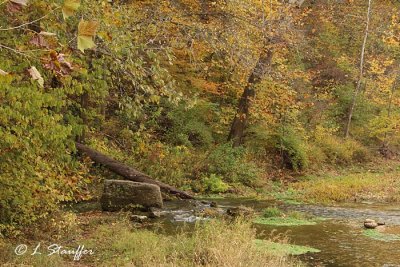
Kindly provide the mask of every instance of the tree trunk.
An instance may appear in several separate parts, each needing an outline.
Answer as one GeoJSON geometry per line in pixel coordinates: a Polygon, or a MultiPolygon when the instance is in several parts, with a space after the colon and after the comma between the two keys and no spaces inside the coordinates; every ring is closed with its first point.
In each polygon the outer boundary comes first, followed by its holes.
{"type": "Polygon", "coordinates": [[[176,195],[181,198],[186,199],[194,199],[194,197],[183,191],[177,189],[171,186],[155,180],[150,177],[149,176],[138,171],[133,168],[128,166],[105,155],[80,143],[76,143],[76,147],[78,151],[85,154],[89,157],[95,162],[103,165],[113,172],[117,174],[122,176],[128,180],[144,183],[154,184],[159,186],[162,191],[172,194],[176,195]]]}
{"type": "Polygon", "coordinates": [[[356,88],[353,95],[352,101],[348,115],[347,122],[345,129],[345,136],[346,140],[349,137],[352,118],[357,99],[361,89],[361,85],[363,77],[364,66],[364,62],[366,46],[367,41],[369,33],[369,29],[371,14],[372,0],[368,0],[368,8],[366,22],[366,26],[365,30],[363,43],[362,45],[359,70],[359,75],[357,83],[356,88]]]}
{"type": "MultiPolygon", "coordinates": [[[[389,146],[389,143],[387,131],[386,130],[384,136],[380,150],[380,152],[384,157],[389,158],[391,153],[389,146]]],[[[387,115],[389,120],[390,120],[392,111],[392,105],[395,92],[397,85],[397,78],[392,86],[392,87],[389,98],[388,108],[387,115]]]]}
{"type": "Polygon", "coordinates": [[[233,121],[231,125],[231,129],[228,137],[228,141],[233,141],[233,146],[240,146],[243,142],[244,132],[248,121],[249,113],[251,102],[255,95],[255,91],[254,87],[260,82],[268,69],[270,65],[273,54],[271,48],[264,47],[264,49],[260,55],[256,65],[249,77],[247,84],[240,99],[237,112],[233,121]]]}

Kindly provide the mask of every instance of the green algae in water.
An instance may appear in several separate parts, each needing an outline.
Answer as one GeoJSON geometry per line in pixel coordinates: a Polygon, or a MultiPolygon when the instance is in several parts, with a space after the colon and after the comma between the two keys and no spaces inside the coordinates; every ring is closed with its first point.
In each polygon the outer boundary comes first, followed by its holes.
{"type": "Polygon", "coordinates": [[[363,235],[369,238],[376,240],[388,242],[393,241],[398,241],[400,240],[400,236],[395,234],[391,234],[383,233],[373,229],[368,229],[363,231],[363,235]]]}
{"type": "Polygon", "coordinates": [[[288,244],[273,242],[271,241],[257,239],[253,241],[258,249],[266,250],[275,253],[285,255],[300,255],[308,253],[317,253],[321,251],[319,250],[311,247],[288,244]]]}
{"type": "Polygon", "coordinates": [[[309,220],[305,219],[301,219],[289,217],[269,217],[271,218],[257,217],[253,222],[257,224],[269,225],[280,226],[292,226],[311,225],[315,225],[316,221],[309,220]]]}

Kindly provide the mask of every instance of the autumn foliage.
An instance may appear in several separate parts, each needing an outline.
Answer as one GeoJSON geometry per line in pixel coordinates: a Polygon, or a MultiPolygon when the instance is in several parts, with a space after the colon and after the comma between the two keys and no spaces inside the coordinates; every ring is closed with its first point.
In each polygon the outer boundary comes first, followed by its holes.
{"type": "Polygon", "coordinates": [[[9,0],[0,2],[0,227],[1,233],[16,234],[22,227],[48,218],[61,202],[74,201],[96,197],[88,191],[91,182],[98,181],[104,173],[78,156],[73,143],[78,140],[131,165],[162,181],[196,192],[237,192],[244,186],[256,188],[270,178],[269,174],[284,170],[296,173],[306,172],[324,165],[352,164],[380,156],[390,157],[395,155],[400,147],[400,65],[400,4],[394,1],[372,1],[371,16],[361,79],[359,73],[360,58],[365,30],[366,2],[361,0],[343,1],[301,1],[296,4],[276,0],[190,1],[91,1],[67,0],[63,1],[9,0]],[[360,90],[356,97],[348,138],[344,139],[345,127],[358,81],[360,90]]]}

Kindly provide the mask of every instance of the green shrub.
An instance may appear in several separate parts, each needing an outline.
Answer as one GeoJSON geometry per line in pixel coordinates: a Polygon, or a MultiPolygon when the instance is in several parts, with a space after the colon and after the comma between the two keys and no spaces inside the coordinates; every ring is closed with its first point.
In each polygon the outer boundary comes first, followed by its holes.
{"type": "Polygon", "coordinates": [[[230,143],[226,143],[218,146],[210,153],[207,159],[207,172],[221,176],[224,181],[230,183],[241,183],[245,185],[250,186],[254,185],[260,175],[260,169],[253,163],[246,161],[245,157],[246,153],[245,149],[241,147],[234,148],[230,143]]]}
{"type": "Polygon", "coordinates": [[[274,207],[270,207],[265,209],[262,211],[262,217],[266,218],[275,217],[280,217],[282,215],[282,211],[278,208],[274,207]]]}
{"type": "Polygon", "coordinates": [[[308,160],[305,147],[301,144],[305,141],[299,138],[294,132],[290,131],[285,135],[277,137],[277,141],[276,146],[277,149],[281,150],[284,164],[290,169],[296,170],[303,170],[307,168],[308,164],[308,160]]]}
{"type": "Polygon", "coordinates": [[[324,154],[327,162],[333,164],[349,164],[355,162],[362,162],[366,161],[369,157],[369,152],[363,145],[356,141],[351,139],[344,140],[334,135],[334,133],[328,131],[322,127],[318,126],[315,132],[315,143],[324,154]]]}
{"type": "Polygon", "coordinates": [[[214,117],[212,116],[213,112],[213,106],[208,103],[203,103],[190,108],[189,108],[182,104],[167,114],[171,125],[167,131],[166,136],[167,143],[168,142],[175,145],[181,145],[197,147],[209,147],[214,141],[212,133],[212,129],[210,125],[214,117]]]}
{"type": "Polygon", "coordinates": [[[284,128],[276,124],[271,132],[271,127],[269,128],[261,123],[259,123],[250,128],[249,133],[250,137],[247,143],[248,143],[254,153],[267,158],[271,158],[271,156],[281,159],[280,165],[292,170],[298,171],[306,169],[308,165],[308,159],[306,142],[302,132],[293,128],[292,125],[284,128]],[[278,132],[279,128],[282,130],[278,132]]]}
{"type": "Polygon", "coordinates": [[[13,87],[0,82],[0,97],[1,101],[0,112],[0,136],[0,151],[5,152],[0,154],[0,231],[7,234],[17,234],[27,226],[47,218],[51,213],[57,209],[60,201],[71,200],[74,192],[79,186],[80,181],[84,182],[84,178],[73,171],[79,169],[79,165],[70,157],[68,151],[73,146],[67,146],[73,131],[72,126],[63,126],[63,117],[56,112],[61,108],[62,99],[56,94],[47,93],[40,89],[33,86],[22,87],[13,87]]]}
{"type": "Polygon", "coordinates": [[[203,181],[202,181],[205,188],[205,191],[209,193],[221,193],[226,192],[229,187],[226,183],[223,182],[221,177],[214,174],[212,174],[208,177],[203,178],[203,181]]]}

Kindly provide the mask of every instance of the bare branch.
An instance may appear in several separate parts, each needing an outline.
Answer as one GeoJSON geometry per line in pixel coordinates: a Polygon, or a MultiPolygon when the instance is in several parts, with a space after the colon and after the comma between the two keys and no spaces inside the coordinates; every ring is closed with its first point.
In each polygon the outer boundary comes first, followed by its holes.
{"type": "Polygon", "coordinates": [[[54,9],[50,11],[50,12],[43,16],[39,18],[29,22],[25,23],[22,24],[14,27],[6,28],[0,28],[0,31],[6,31],[13,30],[24,27],[25,26],[32,24],[43,19],[47,17],[55,11],[61,7],[58,7],[54,9]]]}
{"type": "Polygon", "coordinates": [[[28,55],[23,52],[17,50],[13,48],[0,44],[0,48],[3,48],[11,51],[17,54],[27,57],[32,57],[28,55]]]}

